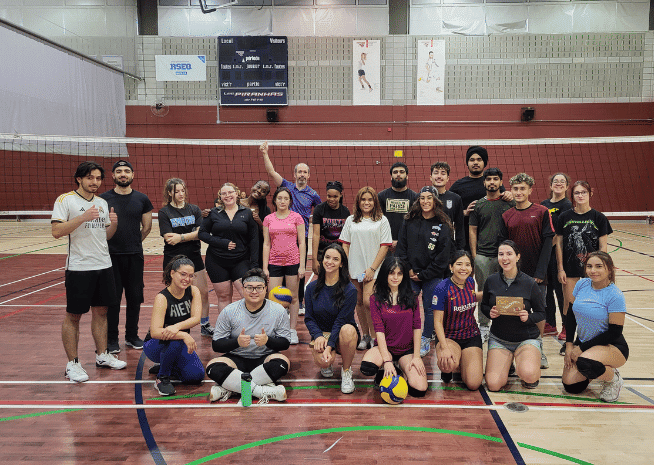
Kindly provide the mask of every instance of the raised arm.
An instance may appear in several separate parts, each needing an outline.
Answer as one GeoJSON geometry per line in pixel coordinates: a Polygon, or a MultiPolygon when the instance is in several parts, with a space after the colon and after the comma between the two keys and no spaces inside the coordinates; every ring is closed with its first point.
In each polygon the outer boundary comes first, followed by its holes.
{"type": "Polygon", "coordinates": [[[269,152],[268,141],[263,142],[259,148],[263,155],[264,165],[267,172],[273,179],[274,184],[278,187],[282,185],[283,178],[280,174],[276,172],[272,163],[269,156],[269,152]]]}

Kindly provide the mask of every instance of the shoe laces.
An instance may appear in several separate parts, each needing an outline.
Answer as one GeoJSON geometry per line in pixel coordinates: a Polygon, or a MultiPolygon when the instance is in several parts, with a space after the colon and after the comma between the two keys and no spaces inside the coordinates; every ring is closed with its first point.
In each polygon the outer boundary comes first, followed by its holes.
{"type": "Polygon", "coordinates": [[[269,402],[269,396],[268,394],[264,394],[260,399],[258,402],[258,404],[268,404],[269,402]]]}

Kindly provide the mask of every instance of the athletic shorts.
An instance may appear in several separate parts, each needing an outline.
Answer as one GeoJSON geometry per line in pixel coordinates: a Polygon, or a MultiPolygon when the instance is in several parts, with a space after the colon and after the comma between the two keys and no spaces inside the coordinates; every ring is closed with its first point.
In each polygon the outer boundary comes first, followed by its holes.
{"type": "MultiPolygon", "coordinates": [[[[205,269],[204,262],[203,262],[201,254],[197,253],[193,253],[186,256],[194,263],[195,272],[201,271],[205,269]]],[[[164,255],[164,257],[162,269],[164,269],[167,265],[177,254],[173,255],[164,255]]]]}
{"type": "Polygon", "coordinates": [[[399,354],[395,354],[391,352],[392,358],[393,361],[396,362],[400,360],[400,358],[404,357],[406,355],[413,355],[413,349],[411,349],[399,354]]]}
{"type": "MultiPolygon", "coordinates": [[[[357,339],[356,346],[357,344],[357,347],[361,340],[361,335],[359,329],[355,324],[354,327],[357,333],[357,339]]],[[[323,334],[322,334],[325,339],[329,340],[331,333],[329,332],[323,332],[323,334]]],[[[341,354],[340,350],[340,346],[339,342],[337,342],[335,350],[337,354],[341,354]]],[[[313,348],[315,339],[310,342],[309,347],[313,348]]]]}
{"type": "Polygon", "coordinates": [[[212,283],[220,283],[230,281],[232,282],[240,280],[243,275],[250,269],[249,260],[234,261],[230,261],[218,259],[208,254],[205,258],[207,273],[212,283]]]}
{"type": "Polygon", "coordinates": [[[114,304],[116,300],[116,290],[112,267],[100,270],[82,271],[76,271],[66,270],[65,275],[66,298],[67,303],[66,312],[73,314],[83,314],[88,312],[91,307],[107,307],[114,304]]]}
{"type": "Polygon", "coordinates": [[[483,345],[481,335],[477,335],[472,337],[464,339],[451,339],[455,342],[460,346],[461,350],[464,350],[470,347],[477,347],[482,349],[483,345]]]}
{"type": "Polygon", "coordinates": [[[294,265],[281,266],[277,265],[269,264],[268,268],[270,277],[275,277],[294,276],[298,275],[299,269],[299,263],[294,265]]]}
{"type": "MultiPolygon", "coordinates": [[[[221,356],[232,360],[236,365],[237,369],[245,373],[249,373],[259,366],[263,364],[266,358],[271,354],[256,358],[246,358],[232,353],[228,353],[221,356]]],[[[273,352],[274,355],[278,352],[273,352]]]]}
{"type": "MultiPolygon", "coordinates": [[[[629,348],[624,335],[620,335],[618,339],[614,341],[610,344],[617,348],[623,355],[627,361],[629,354],[629,348]]],[[[579,346],[581,343],[578,337],[573,345],[579,346]]]]}
{"type": "Polygon", "coordinates": [[[497,349],[504,349],[509,351],[513,353],[519,348],[525,345],[531,345],[535,347],[540,351],[542,350],[542,340],[540,336],[536,339],[529,339],[522,341],[515,342],[507,341],[498,338],[491,332],[489,339],[488,346],[488,350],[497,349]]]}

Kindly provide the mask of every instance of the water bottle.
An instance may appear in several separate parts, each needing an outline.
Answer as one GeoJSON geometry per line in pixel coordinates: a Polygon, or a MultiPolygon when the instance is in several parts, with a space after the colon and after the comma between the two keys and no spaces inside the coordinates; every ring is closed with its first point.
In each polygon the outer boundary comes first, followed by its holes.
{"type": "Polygon", "coordinates": [[[358,282],[361,283],[363,283],[365,278],[366,272],[364,271],[358,278],[358,282]]]}
{"type": "Polygon", "coordinates": [[[241,378],[241,404],[243,407],[247,407],[251,406],[252,402],[252,391],[251,384],[252,378],[250,373],[242,373],[241,378]]]}

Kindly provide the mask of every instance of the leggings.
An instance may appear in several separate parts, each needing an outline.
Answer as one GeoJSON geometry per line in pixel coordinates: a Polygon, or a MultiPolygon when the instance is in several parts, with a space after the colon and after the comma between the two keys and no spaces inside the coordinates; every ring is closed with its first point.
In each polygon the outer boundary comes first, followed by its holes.
{"type": "Polygon", "coordinates": [[[160,363],[159,377],[166,376],[178,379],[184,383],[200,383],[204,378],[205,373],[204,368],[196,352],[189,354],[185,343],[180,340],[176,340],[164,341],[156,339],[150,339],[144,344],[143,351],[150,360],[156,363],[160,363]]]}

